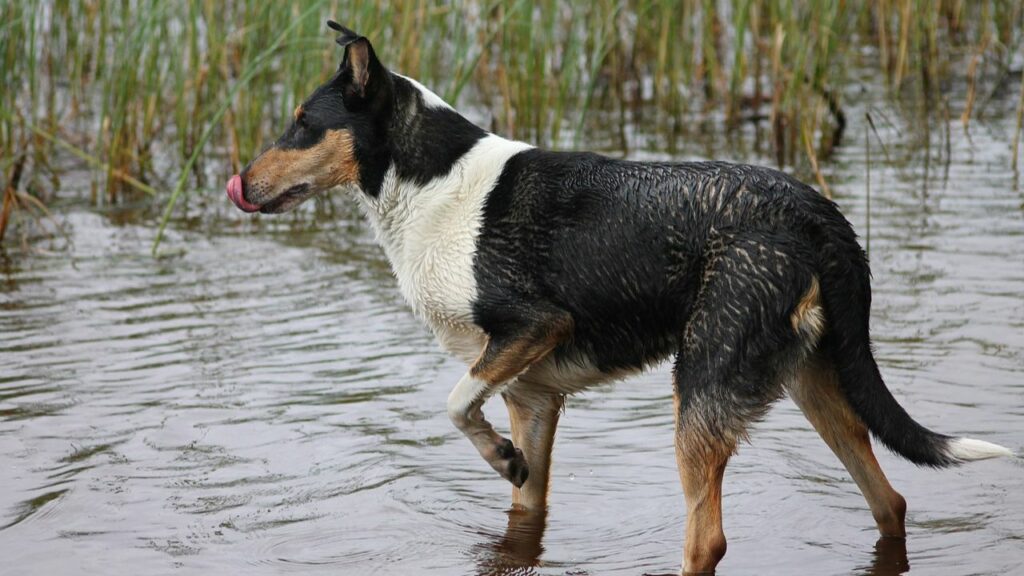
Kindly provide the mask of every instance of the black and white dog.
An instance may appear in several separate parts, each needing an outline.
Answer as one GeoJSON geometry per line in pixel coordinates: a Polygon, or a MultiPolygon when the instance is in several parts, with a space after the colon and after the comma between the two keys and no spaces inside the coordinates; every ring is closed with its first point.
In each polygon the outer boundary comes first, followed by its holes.
{"type": "Polygon", "coordinates": [[[372,222],[407,302],[435,333],[442,346],[470,367],[448,396],[447,413],[487,462],[513,485],[513,504],[541,513],[545,510],[552,442],[565,395],[636,372],[673,354],[677,459],[687,505],[684,571],[712,572],[727,548],[721,525],[721,486],[725,465],[751,424],[787,391],[854,477],[883,536],[904,537],[905,500],[892,488],[874,458],[868,432],[913,463],[939,467],[1012,453],[997,444],[936,434],[911,419],[886,388],[873,357],[869,336],[869,266],[851,227],[834,204],[800,182],[772,169],[718,162],[641,164],[587,153],[549,152],[491,134],[472,124],[418,82],[386,70],[367,39],[331,21],[346,54],[337,73],[295,110],[294,120],[279,140],[228,182],[227,195],[244,212],[283,213],[316,194],[339,186],[353,190],[372,222]],[[480,411],[485,401],[500,391],[511,415],[511,441],[497,434],[480,411]]]}

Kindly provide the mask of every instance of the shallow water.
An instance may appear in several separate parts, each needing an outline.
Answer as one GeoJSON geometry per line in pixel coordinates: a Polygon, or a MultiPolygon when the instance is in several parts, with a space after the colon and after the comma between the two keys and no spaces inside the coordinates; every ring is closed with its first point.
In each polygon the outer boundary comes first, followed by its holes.
{"type": "MultiPolygon", "coordinates": [[[[228,209],[227,200],[200,219],[175,223],[168,244],[182,252],[156,261],[147,254],[155,230],[149,217],[68,208],[70,245],[54,254],[0,255],[0,574],[613,574],[674,573],[679,567],[684,511],[673,452],[670,378],[666,367],[571,398],[558,432],[547,531],[506,515],[510,491],[448,422],[443,402],[464,368],[440,352],[425,329],[407,312],[383,256],[349,200],[314,217],[252,218],[228,209]]],[[[875,112],[887,150],[872,150],[870,246],[875,290],[873,325],[880,362],[890,388],[916,419],[942,432],[983,438],[1021,450],[1024,435],[1024,194],[1009,165],[1010,104],[996,102],[990,120],[973,123],[969,137],[954,128],[949,158],[933,133],[931,149],[914,137],[922,119],[913,111],[875,112]]],[[[893,484],[909,501],[907,544],[877,541],[870,513],[850,478],[789,400],[783,400],[759,426],[726,471],[724,514],[729,550],[719,574],[950,574],[1007,574],[1024,572],[1024,469],[1019,460],[988,461],[945,472],[919,469],[883,451],[878,455],[893,484]]],[[[855,123],[825,172],[839,202],[858,229],[866,230],[866,153],[862,125],[855,123]]],[[[678,159],[708,155],[767,163],[767,156],[743,142],[730,141],[686,143],[678,159]]],[[[633,157],[665,158],[663,141],[636,133],[628,143],[633,157]]],[[[485,409],[500,430],[508,430],[503,408],[498,400],[485,409]]],[[[863,117],[871,98],[852,96],[851,118],[863,117]]]]}

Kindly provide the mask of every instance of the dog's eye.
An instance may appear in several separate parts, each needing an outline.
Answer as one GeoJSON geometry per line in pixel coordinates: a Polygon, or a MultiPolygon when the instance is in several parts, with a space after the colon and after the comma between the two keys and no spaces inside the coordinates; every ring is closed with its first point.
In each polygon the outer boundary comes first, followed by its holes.
{"type": "Polygon", "coordinates": [[[306,116],[304,113],[299,115],[296,119],[296,123],[299,127],[304,128],[308,128],[307,119],[306,121],[306,116]]]}

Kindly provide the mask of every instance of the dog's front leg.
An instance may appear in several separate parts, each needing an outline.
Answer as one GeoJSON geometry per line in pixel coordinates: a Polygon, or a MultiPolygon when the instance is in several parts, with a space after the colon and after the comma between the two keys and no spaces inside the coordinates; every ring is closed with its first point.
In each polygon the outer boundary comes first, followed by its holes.
{"type": "Polygon", "coordinates": [[[499,435],[485,418],[482,412],[482,406],[491,395],[508,381],[490,381],[475,376],[472,369],[463,376],[448,397],[447,406],[449,417],[455,425],[473,444],[484,459],[503,477],[519,488],[525,483],[529,470],[521,450],[513,445],[512,441],[499,435]]]}
{"type": "Polygon", "coordinates": [[[478,359],[450,393],[447,404],[448,414],[455,426],[467,436],[485,460],[504,478],[520,489],[526,481],[529,473],[526,457],[510,440],[499,435],[483,415],[482,406],[490,396],[514,380],[568,337],[572,329],[572,321],[566,313],[557,313],[535,318],[527,328],[518,330],[511,334],[491,334],[483,351],[478,359]]]}
{"type": "Polygon", "coordinates": [[[508,409],[513,442],[523,450],[530,472],[526,483],[513,489],[513,505],[517,508],[540,514],[545,514],[550,472],[551,454],[560,413],[564,403],[564,396],[531,382],[526,382],[528,374],[502,393],[508,409]]]}

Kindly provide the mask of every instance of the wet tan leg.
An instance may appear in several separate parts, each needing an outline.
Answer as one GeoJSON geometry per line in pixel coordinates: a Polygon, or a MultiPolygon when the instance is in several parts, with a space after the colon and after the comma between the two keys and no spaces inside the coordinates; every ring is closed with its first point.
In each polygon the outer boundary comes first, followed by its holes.
{"type": "Polygon", "coordinates": [[[520,382],[503,395],[509,412],[512,438],[513,443],[523,451],[529,472],[526,482],[520,487],[513,487],[512,499],[514,506],[533,512],[545,512],[548,491],[551,456],[556,428],[564,400],[564,396],[544,391],[526,391],[519,388],[526,383],[520,382]]]}
{"type": "Polygon", "coordinates": [[[735,440],[717,438],[708,433],[696,411],[680,412],[678,391],[675,396],[676,410],[676,429],[675,444],[677,463],[687,506],[687,516],[683,560],[684,574],[713,573],[717,564],[726,553],[726,541],[722,525],[721,497],[724,472],[729,458],[736,448],[735,440]]]}
{"type": "Polygon", "coordinates": [[[497,433],[483,415],[482,408],[487,399],[503,386],[513,381],[533,364],[543,358],[571,333],[572,322],[567,315],[555,315],[538,322],[529,330],[524,330],[510,336],[491,336],[479,358],[450,393],[447,404],[447,411],[452,422],[473,444],[484,459],[503,477],[518,487],[522,487],[529,476],[529,469],[521,449],[497,433]]]}
{"type": "Polygon", "coordinates": [[[477,575],[504,576],[536,574],[530,569],[541,565],[540,557],[545,550],[541,544],[546,527],[546,514],[514,508],[508,511],[508,521],[506,531],[499,537],[495,535],[489,536],[479,549],[481,553],[477,557],[477,575]]]}
{"type": "Polygon", "coordinates": [[[853,412],[841,390],[834,370],[822,358],[813,358],[799,373],[796,380],[790,387],[791,396],[826,443],[846,467],[867,501],[882,536],[905,538],[905,519],[906,503],[903,497],[892,488],[874,456],[867,428],[853,412]]]}

